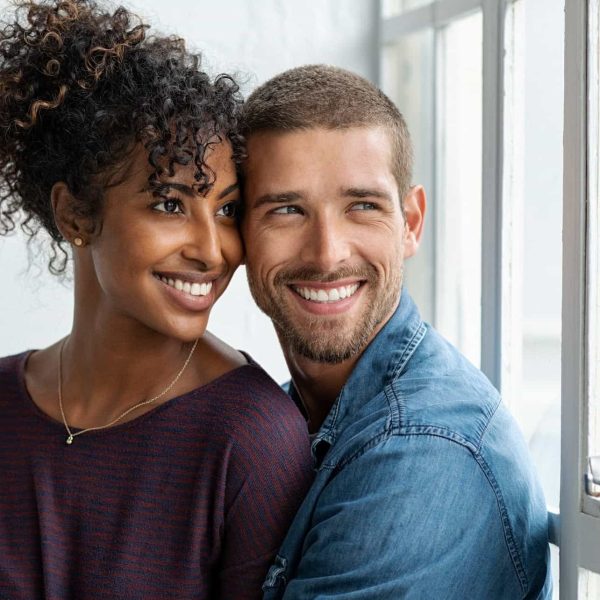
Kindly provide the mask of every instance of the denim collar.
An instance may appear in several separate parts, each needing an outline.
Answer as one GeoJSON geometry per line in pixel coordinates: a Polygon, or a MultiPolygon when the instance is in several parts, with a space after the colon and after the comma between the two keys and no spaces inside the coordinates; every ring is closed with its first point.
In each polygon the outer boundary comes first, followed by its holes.
{"type": "MultiPolygon", "coordinates": [[[[399,304],[392,316],[364,351],[318,432],[314,437],[311,444],[312,456],[318,463],[324,454],[322,444],[329,446],[334,445],[338,432],[343,430],[345,421],[352,418],[368,400],[380,393],[387,385],[397,378],[416,349],[425,333],[425,328],[415,304],[407,292],[402,290],[399,304]]],[[[300,398],[293,384],[289,390],[296,403],[300,405],[300,398]]]]}

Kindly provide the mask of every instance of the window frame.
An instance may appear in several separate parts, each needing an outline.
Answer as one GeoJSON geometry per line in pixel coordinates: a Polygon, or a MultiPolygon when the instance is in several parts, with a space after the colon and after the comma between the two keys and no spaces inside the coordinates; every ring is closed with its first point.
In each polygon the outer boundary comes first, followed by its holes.
{"type": "Polygon", "coordinates": [[[588,350],[589,339],[588,300],[592,260],[589,252],[591,225],[588,221],[591,199],[588,181],[588,114],[590,97],[592,32],[589,26],[589,8],[594,0],[583,2],[565,0],[565,102],[564,127],[563,241],[562,381],[561,400],[561,512],[560,525],[561,569],[560,592],[566,598],[577,598],[580,585],[580,568],[600,574],[600,502],[586,495],[583,481],[587,469],[588,377],[588,350]]]}
{"type": "MultiPolygon", "coordinates": [[[[576,598],[582,589],[580,568],[600,574],[600,501],[585,494],[584,477],[587,468],[588,346],[589,339],[587,307],[591,265],[586,251],[590,244],[588,166],[588,116],[590,92],[588,81],[591,57],[588,49],[599,40],[593,40],[588,10],[592,5],[598,13],[598,0],[565,0],[563,183],[563,230],[561,380],[561,456],[560,513],[549,512],[549,541],[560,548],[560,595],[564,598],[576,598]]],[[[439,29],[480,9],[483,15],[482,164],[482,237],[487,241],[482,247],[481,348],[481,369],[500,391],[502,385],[503,351],[509,352],[503,320],[502,287],[506,284],[502,265],[503,249],[504,211],[503,185],[504,165],[504,68],[505,14],[513,0],[434,0],[429,4],[389,17],[383,17],[379,0],[379,58],[385,48],[405,36],[429,28],[434,29],[437,47],[439,29]]],[[[436,71],[433,78],[434,84],[433,97],[437,107],[439,75],[436,71]]],[[[435,169],[436,179],[430,193],[435,194],[440,175],[435,169]]],[[[438,123],[434,123],[434,136],[438,135],[438,123]]],[[[434,275],[434,296],[437,288],[434,275]]]]}
{"type": "MultiPolygon", "coordinates": [[[[483,36],[482,159],[482,237],[486,242],[482,249],[482,281],[500,282],[502,267],[502,231],[503,215],[502,192],[503,132],[503,64],[504,14],[507,0],[437,0],[428,5],[407,11],[399,15],[380,19],[379,30],[379,50],[397,41],[402,37],[429,28],[438,30],[481,9],[483,18],[483,36]]],[[[481,369],[497,388],[501,387],[502,364],[501,347],[494,341],[502,338],[502,290],[500,285],[482,286],[481,369]]],[[[440,299],[434,298],[432,305],[436,306],[440,299]]],[[[437,105],[437,94],[434,88],[434,101],[437,105]]],[[[430,216],[435,223],[435,213],[430,216]]]]}

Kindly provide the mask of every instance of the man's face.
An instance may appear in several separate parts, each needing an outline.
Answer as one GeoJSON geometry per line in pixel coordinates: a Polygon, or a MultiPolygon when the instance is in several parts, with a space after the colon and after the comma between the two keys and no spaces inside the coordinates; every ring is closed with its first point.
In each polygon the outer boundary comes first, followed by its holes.
{"type": "Polygon", "coordinates": [[[291,132],[262,132],[249,136],[245,194],[246,212],[242,228],[247,250],[247,271],[251,291],[259,306],[272,320],[285,349],[320,363],[338,363],[360,353],[394,311],[399,301],[404,258],[415,253],[420,233],[424,203],[415,219],[413,189],[408,195],[407,222],[403,216],[397,184],[392,172],[391,144],[384,130],[377,127],[356,127],[342,130],[310,129],[291,132]]]}

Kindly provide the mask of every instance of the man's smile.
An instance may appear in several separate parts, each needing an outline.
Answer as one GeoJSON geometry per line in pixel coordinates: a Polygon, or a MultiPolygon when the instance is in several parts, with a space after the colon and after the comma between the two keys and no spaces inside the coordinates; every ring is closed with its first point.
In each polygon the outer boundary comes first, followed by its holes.
{"type": "Polygon", "coordinates": [[[351,284],[341,285],[337,283],[333,284],[323,284],[321,285],[313,283],[312,284],[303,286],[296,284],[290,286],[293,290],[303,298],[309,301],[319,303],[332,303],[352,297],[360,287],[360,283],[356,282],[351,284]]]}
{"type": "Polygon", "coordinates": [[[295,300],[294,304],[299,307],[303,312],[321,316],[339,315],[346,313],[354,307],[362,295],[361,292],[364,288],[365,281],[355,281],[333,282],[322,283],[318,282],[304,282],[285,285],[295,300]]]}

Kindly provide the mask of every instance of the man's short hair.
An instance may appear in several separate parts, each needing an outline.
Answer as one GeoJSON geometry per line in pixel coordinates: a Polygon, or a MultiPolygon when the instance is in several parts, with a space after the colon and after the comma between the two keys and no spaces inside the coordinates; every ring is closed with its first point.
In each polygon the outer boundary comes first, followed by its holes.
{"type": "Polygon", "coordinates": [[[276,76],[260,86],[250,95],[244,107],[241,132],[247,137],[261,131],[292,131],[320,127],[328,129],[343,129],[352,127],[379,126],[389,132],[393,156],[392,170],[402,199],[411,185],[413,158],[412,144],[405,120],[393,102],[379,89],[363,77],[343,69],[326,65],[308,65],[291,69],[276,76]]]}

